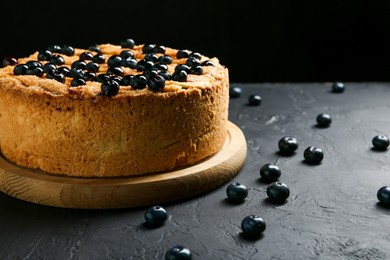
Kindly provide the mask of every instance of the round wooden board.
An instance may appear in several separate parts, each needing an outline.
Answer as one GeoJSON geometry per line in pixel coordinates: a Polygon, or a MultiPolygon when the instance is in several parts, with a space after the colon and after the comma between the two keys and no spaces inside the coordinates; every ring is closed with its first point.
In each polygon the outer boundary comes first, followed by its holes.
{"type": "Polygon", "coordinates": [[[237,174],[244,164],[247,150],[245,137],[240,129],[229,121],[227,138],[222,150],[208,159],[195,165],[182,169],[150,175],[138,177],[114,178],[75,178],[50,175],[41,171],[27,169],[16,166],[0,156],[0,191],[13,197],[23,200],[44,205],[68,208],[99,209],[114,208],[127,208],[160,204],[190,197],[209,191],[227,182],[237,174]]]}

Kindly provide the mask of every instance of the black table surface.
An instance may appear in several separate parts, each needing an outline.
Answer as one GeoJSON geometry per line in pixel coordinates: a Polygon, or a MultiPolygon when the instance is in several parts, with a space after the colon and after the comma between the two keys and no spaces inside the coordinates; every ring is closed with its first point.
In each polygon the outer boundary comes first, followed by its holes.
{"type": "Polygon", "coordinates": [[[230,99],[229,119],[241,128],[246,137],[248,149],[245,165],[236,177],[219,188],[191,199],[163,205],[169,215],[165,224],[157,228],[150,228],[143,224],[145,208],[110,210],[83,210],[56,208],[28,203],[0,193],[0,259],[164,259],[165,250],[176,244],[185,246],[191,250],[194,259],[390,259],[390,209],[381,206],[375,196],[379,188],[390,184],[390,151],[378,152],[372,149],[372,138],[379,134],[390,135],[390,83],[367,83],[345,83],[346,91],[340,94],[332,93],[329,83],[231,84],[244,90],[240,98],[230,99]],[[285,204],[277,205],[268,202],[266,192],[267,184],[260,181],[259,168],[266,163],[276,163],[282,170],[280,181],[290,186],[291,194],[285,204]],[[259,215],[265,220],[267,227],[262,237],[250,240],[243,236],[240,225],[244,217],[253,214],[259,215]],[[235,180],[243,184],[249,189],[249,195],[243,203],[236,205],[228,203],[226,199],[226,186],[235,180]],[[300,144],[297,152],[291,156],[279,156],[277,142],[284,136],[295,136],[300,144]],[[312,145],[322,148],[325,155],[321,165],[311,166],[303,163],[303,150],[312,145]],[[316,128],[315,118],[320,113],[329,113],[334,121],[329,128],[316,128]],[[248,96],[255,93],[261,94],[262,102],[261,106],[248,106],[248,96]]]}

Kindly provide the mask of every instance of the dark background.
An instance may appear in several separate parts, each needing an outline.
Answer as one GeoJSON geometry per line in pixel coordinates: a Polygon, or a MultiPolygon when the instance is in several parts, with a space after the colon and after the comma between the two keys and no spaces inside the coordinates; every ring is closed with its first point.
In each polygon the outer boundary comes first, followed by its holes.
{"type": "Polygon", "coordinates": [[[0,59],[9,56],[22,57],[53,44],[67,44],[77,47],[85,47],[97,43],[117,43],[126,38],[132,38],[138,43],[154,43],[176,48],[197,51],[205,55],[218,57],[221,63],[229,67],[231,82],[290,82],[331,81],[335,80],[348,81],[390,81],[390,75],[390,14],[390,1],[377,0],[373,1],[341,1],[337,0],[319,1],[288,1],[274,0],[264,1],[244,0],[227,2],[222,0],[210,1],[120,1],[116,0],[106,1],[52,1],[43,0],[39,1],[7,1],[2,3],[1,14],[2,25],[0,43],[0,59]]]}

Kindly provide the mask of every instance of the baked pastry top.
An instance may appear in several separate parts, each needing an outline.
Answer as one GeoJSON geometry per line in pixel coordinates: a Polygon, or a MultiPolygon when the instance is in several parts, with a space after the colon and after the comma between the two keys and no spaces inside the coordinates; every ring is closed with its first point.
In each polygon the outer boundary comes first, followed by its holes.
{"type": "Polygon", "coordinates": [[[219,63],[217,58],[209,58],[198,53],[185,50],[180,50],[152,44],[135,45],[130,38],[118,45],[102,44],[83,49],[54,45],[43,51],[36,52],[28,57],[19,59],[6,59],[4,63],[5,67],[0,70],[0,148],[3,155],[11,161],[19,165],[44,171],[53,174],[82,177],[107,177],[130,176],[163,171],[194,164],[216,153],[223,145],[226,133],[229,82],[227,69],[219,63]]]}

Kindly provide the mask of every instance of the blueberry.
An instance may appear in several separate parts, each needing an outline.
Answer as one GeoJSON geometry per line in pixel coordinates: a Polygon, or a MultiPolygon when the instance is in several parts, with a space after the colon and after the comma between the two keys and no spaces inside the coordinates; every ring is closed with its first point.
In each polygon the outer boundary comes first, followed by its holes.
{"type": "Polygon", "coordinates": [[[165,78],[165,80],[171,80],[172,77],[170,73],[166,71],[160,71],[158,74],[165,78]]]}
{"type": "Polygon", "coordinates": [[[185,82],[187,79],[187,72],[183,70],[178,72],[173,73],[172,78],[173,80],[181,82],[185,82]]]}
{"type": "Polygon", "coordinates": [[[187,248],[183,246],[179,245],[175,245],[166,251],[165,256],[165,260],[190,260],[192,259],[192,255],[191,251],[187,248]]]}
{"type": "Polygon", "coordinates": [[[150,53],[153,53],[154,51],[154,49],[155,45],[153,44],[145,44],[144,46],[143,44],[142,51],[144,54],[150,53]]]}
{"type": "Polygon", "coordinates": [[[65,81],[65,75],[56,69],[54,70],[52,70],[47,73],[46,76],[47,79],[53,79],[62,83],[66,82],[65,81]]]}
{"type": "Polygon", "coordinates": [[[98,72],[99,70],[99,65],[97,63],[93,62],[90,62],[86,64],[85,69],[86,70],[92,72],[98,72]]]}
{"type": "Polygon", "coordinates": [[[149,89],[153,90],[154,91],[162,91],[165,86],[165,78],[162,76],[157,74],[150,77],[148,84],[149,89]]]}
{"type": "Polygon", "coordinates": [[[52,45],[48,47],[48,50],[53,53],[60,53],[61,49],[61,46],[59,45],[52,45]]]}
{"type": "Polygon", "coordinates": [[[49,63],[45,63],[47,64],[44,64],[42,68],[43,68],[44,73],[48,73],[49,71],[57,69],[57,66],[55,64],[49,63]]]}
{"type": "Polygon", "coordinates": [[[69,77],[74,78],[79,78],[83,79],[84,77],[84,73],[82,69],[74,68],[72,68],[69,73],[69,77]]]}
{"type": "Polygon", "coordinates": [[[153,206],[149,208],[148,208],[145,213],[144,215],[145,221],[147,224],[155,226],[161,225],[166,221],[168,216],[166,211],[163,207],[159,206],[153,206]]]}
{"type": "Polygon", "coordinates": [[[71,85],[72,87],[76,87],[78,86],[85,85],[86,83],[84,79],[74,78],[73,80],[72,78],[71,85]]]}
{"type": "Polygon", "coordinates": [[[200,60],[201,60],[202,56],[200,53],[196,52],[192,52],[189,56],[189,58],[194,58],[200,60]]]}
{"type": "Polygon", "coordinates": [[[38,55],[38,60],[41,61],[49,61],[52,55],[52,54],[53,53],[48,50],[43,50],[39,52],[38,55]]]}
{"type": "Polygon", "coordinates": [[[249,96],[248,101],[249,105],[254,106],[259,106],[261,104],[262,100],[261,96],[257,94],[253,94],[249,96]]]}
{"type": "Polygon", "coordinates": [[[101,50],[99,46],[95,44],[96,45],[92,45],[88,47],[89,52],[90,51],[93,51],[99,54],[101,54],[101,50]]]}
{"type": "Polygon", "coordinates": [[[118,94],[120,87],[119,83],[117,81],[109,79],[103,83],[102,82],[101,88],[102,94],[106,96],[113,96],[118,94]]]}
{"type": "Polygon", "coordinates": [[[122,58],[118,55],[114,55],[110,57],[109,58],[107,62],[107,65],[110,67],[115,67],[120,66],[120,64],[122,60],[122,58]]]}
{"type": "Polygon", "coordinates": [[[120,85],[125,86],[130,86],[131,84],[131,82],[134,77],[134,75],[125,75],[122,79],[120,85]]]}
{"type": "Polygon", "coordinates": [[[159,57],[159,62],[162,64],[171,64],[172,62],[172,58],[170,56],[166,55],[163,55],[159,57]]]}
{"type": "Polygon", "coordinates": [[[93,56],[92,61],[96,63],[101,64],[105,63],[105,58],[103,54],[95,54],[97,55],[93,56]]]}
{"type": "Polygon", "coordinates": [[[248,189],[243,185],[237,182],[235,182],[230,184],[229,184],[226,190],[227,197],[230,202],[235,203],[239,203],[243,201],[244,201],[248,194],[248,189]]]}
{"type": "Polygon", "coordinates": [[[73,56],[75,53],[75,51],[73,47],[68,45],[63,45],[60,50],[60,54],[61,53],[67,56],[73,56]]]}
{"type": "Polygon", "coordinates": [[[320,127],[329,127],[332,122],[332,120],[329,114],[325,113],[323,113],[319,114],[316,118],[317,126],[320,127]]]}
{"type": "Polygon", "coordinates": [[[156,45],[153,50],[154,53],[160,53],[164,54],[166,50],[166,47],[162,45],[156,45]]]}
{"type": "Polygon", "coordinates": [[[188,50],[178,50],[177,54],[176,52],[176,57],[177,59],[188,58],[191,52],[188,50]]]}
{"type": "Polygon", "coordinates": [[[106,73],[109,75],[112,75],[123,76],[124,73],[122,68],[118,66],[119,67],[110,67],[108,68],[106,73]]]}
{"type": "Polygon", "coordinates": [[[137,66],[137,60],[133,58],[129,57],[127,58],[123,58],[120,65],[124,67],[129,67],[127,68],[135,69],[137,66]]]}
{"type": "Polygon", "coordinates": [[[159,58],[156,54],[152,53],[148,53],[144,56],[144,60],[147,61],[157,62],[159,59],[159,58]]]}
{"type": "Polygon", "coordinates": [[[103,83],[108,80],[109,80],[110,76],[106,74],[99,74],[96,79],[98,81],[96,82],[103,83]]]}
{"type": "Polygon", "coordinates": [[[135,41],[132,39],[129,38],[125,40],[120,42],[121,47],[124,48],[130,48],[130,49],[134,48],[135,44],[135,41]]]}
{"type": "Polygon", "coordinates": [[[174,71],[176,72],[185,71],[187,74],[190,73],[191,68],[189,66],[182,64],[178,64],[177,66],[176,64],[174,71]]]}
{"type": "Polygon", "coordinates": [[[111,75],[109,79],[109,80],[114,81],[115,81],[120,85],[122,81],[122,77],[113,75],[111,75]]]}
{"type": "Polygon", "coordinates": [[[66,76],[70,77],[69,76],[70,74],[70,69],[67,67],[65,66],[60,67],[58,68],[59,72],[60,72],[66,76]]]}
{"type": "Polygon", "coordinates": [[[203,62],[202,61],[201,66],[215,66],[215,65],[211,60],[207,60],[203,62]]]}
{"type": "Polygon", "coordinates": [[[145,70],[149,70],[153,68],[154,66],[154,62],[150,61],[145,61],[144,65],[145,69],[145,70]]]}
{"type": "Polygon", "coordinates": [[[150,78],[159,74],[158,73],[156,70],[147,70],[143,72],[142,75],[146,77],[146,78],[148,82],[150,78]]]}
{"type": "Polygon", "coordinates": [[[279,167],[277,165],[271,164],[264,164],[260,169],[260,173],[261,179],[265,182],[273,182],[278,180],[281,175],[281,171],[279,167]]]}
{"type": "Polygon", "coordinates": [[[332,87],[332,92],[337,93],[343,93],[345,91],[345,87],[343,83],[338,81],[334,81],[336,82],[333,82],[332,87]]]}
{"type": "Polygon", "coordinates": [[[26,75],[34,75],[40,77],[42,77],[44,73],[42,68],[40,67],[35,67],[31,69],[32,68],[30,68],[26,70],[26,75]]]}
{"type": "Polygon", "coordinates": [[[89,52],[84,52],[80,54],[79,59],[84,61],[87,60],[92,60],[94,56],[93,53],[89,52]]]}
{"type": "Polygon", "coordinates": [[[123,59],[130,58],[134,58],[134,56],[133,52],[132,52],[129,50],[124,50],[120,52],[119,56],[123,59]]]}
{"type": "Polygon", "coordinates": [[[134,76],[134,77],[131,82],[131,87],[135,89],[144,89],[146,87],[147,83],[147,78],[145,76],[141,75],[138,75],[134,76]]]}
{"type": "Polygon", "coordinates": [[[59,55],[52,55],[50,58],[50,63],[52,63],[56,65],[62,65],[66,62],[65,61],[63,57],[59,55]]]}
{"type": "Polygon", "coordinates": [[[12,66],[16,65],[18,62],[16,58],[10,57],[8,57],[4,59],[2,63],[3,67],[12,66]]]}
{"type": "Polygon", "coordinates": [[[85,73],[84,71],[83,79],[86,81],[96,81],[97,76],[96,75],[94,72],[86,71],[85,73]]]}
{"type": "Polygon", "coordinates": [[[296,138],[288,136],[281,138],[278,143],[278,145],[280,152],[281,153],[285,155],[290,155],[294,153],[297,149],[298,148],[298,144],[296,138]]]}
{"type": "Polygon", "coordinates": [[[187,59],[185,64],[190,67],[199,66],[201,65],[200,60],[193,57],[190,57],[187,59]]]}
{"type": "Polygon", "coordinates": [[[166,71],[168,70],[168,66],[165,64],[155,64],[155,66],[153,68],[160,71],[166,71]]]}
{"type": "Polygon", "coordinates": [[[30,68],[25,64],[18,64],[20,65],[16,65],[13,70],[14,75],[25,75],[27,70],[30,68]]]}
{"type": "Polygon", "coordinates": [[[142,59],[143,60],[139,60],[137,63],[136,68],[137,71],[144,71],[145,69],[145,65],[146,61],[142,59]]]}
{"type": "Polygon", "coordinates": [[[383,186],[378,190],[377,195],[378,200],[385,206],[390,206],[390,186],[383,186]]]}
{"type": "Polygon", "coordinates": [[[202,66],[198,65],[196,66],[192,66],[190,70],[190,73],[193,74],[197,75],[201,75],[203,74],[203,70],[202,66]]]}
{"type": "Polygon", "coordinates": [[[78,61],[74,61],[71,65],[71,68],[74,69],[80,69],[84,70],[86,66],[86,62],[82,60],[76,60],[78,61]]]}
{"type": "Polygon", "coordinates": [[[241,223],[241,228],[244,234],[245,235],[252,238],[254,237],[258,237],[264,232],[266,228],[266,224],[264,220],[260,217],[255,215],[251,215],[244,218],[241,223]]]}
{"type": "Polygon", "coordinates": [[[42,67],[42,65],[39,61],[29,60],[31,61],[27,61],[26,64],[29,68],[29,69],[33,69],[37,67],[42,67]]]}
{"type": "Polygon", "coordinates": [[[285,184],[281,182],[272,182],[267,188],[266,192],[269,199],[273,202],[279,203],[283,202],[289,197],[290,193],[289,187],[285,184]]]}
{"type": "Polygon", "coordinates": [[[387,149],[389,145],[389,138],[387,136],[383,135],[377,135],[372,139],[372,143],[374,147],[375,150],[383,151],[387,149]]]}
{"type": "Polygon", "coordinates": [[[304,152],[304,156],[305,162],[307,162],[309,164],[318,164],[323,160],[324,154],[322,150],[322,149],[319,148],[314,146],[310,146],[306,148],[304,152]]]}
{"type": "Polygon", "coordinates": [[[242,89],[239,87],[230,87],[229,90],[229,96],[232,98],[236,98],[240,97],[242,93],[242,89]]]}

